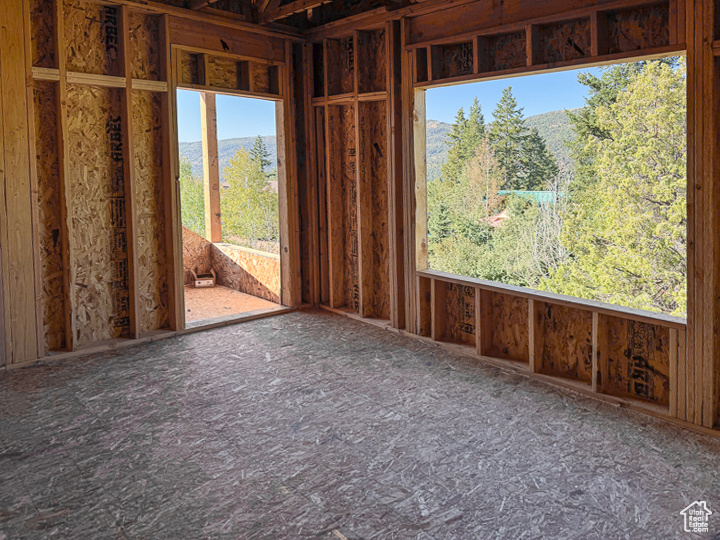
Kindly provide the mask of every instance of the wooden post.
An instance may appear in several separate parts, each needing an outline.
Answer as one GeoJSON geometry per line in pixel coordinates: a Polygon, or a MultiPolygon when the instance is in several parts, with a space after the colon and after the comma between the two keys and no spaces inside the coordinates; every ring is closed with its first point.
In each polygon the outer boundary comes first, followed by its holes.
{"type": "Polygon", "coordinates": [[[140,337],[139,293],[137,249],[137,214],[135,200],[136,191],[133,126],[132,118],[133,114],[131,56],[129,50],[130,37],[129,30],[129,7],[120,5],[121,37],[120,49],[121,59],[121,76],[125,77],[126,85],[124,89],[121,107],[123,150],[123,168],[125,184],[125,198],[128,272],[130,335],[134,338],[140,337]]]}
{"type": "Polygon", "coordinates": [[[593,391],[598,392],[598,371],[599,367],[598,364],[599,322],[599,315],[595,310],[592,314],[592,366],[592,377],[591,382],[593,391]]]}
{"type": "Polygon", "coordinates": [[[216,99],[215,94],[205,92],[201,93],[201,120],[205,203],[205,238],[213,243],[221,242],[221,218],[219,172],[216,99]]]}
{"type": "Polygon", "coordinates": [[[405,261],[403,254],[404,228],[403,216],[402,135],[402,105],[401,96],[402,88],[400,26],[398,21],[390,21],[386,27],[386,42],[388,62],[388,72],[387,87],[389,94],[387,115],[389,160],[388,213],[390,256],[390,317],[391,325],[396,328],[405,328],[405,298],[406,292],[404,279],[405,261]]]}
{"type": "Polygon", "coordinates": [[[169,315],[169,326],[171,330],[180,330],[185,328],[184,313],[184,274],[182,256],[182,227],[180,209],[179,173],[178,160],[178,141],[176,132],[176,107],[174,101],[176,93],[176,83],[173,72],[173,57],[168,28],[168,15],[163,15],[160,23],[161,61],[160,79],[168,83],[168,91],[161,96],[163,135],[163,161],[164,165],[163,182],[163,206],[165,213],[165,238],[168,268],[167,272],[169,315]]]}
{"type": "Polygon", "coordinates": [[[3,3],[3,23],[0,29],[0,137],[0,151],[3,155],[3,172],[0,176],[0,245],[2,249],[2,269],[4,290],[6,363],[10,364],[30,361],[38,357],[38,349],[34,247],[31,192],[28,111],[26,84],[28,79],[25,62],[24,13],[22,0],[8,0],[3,3]]]}

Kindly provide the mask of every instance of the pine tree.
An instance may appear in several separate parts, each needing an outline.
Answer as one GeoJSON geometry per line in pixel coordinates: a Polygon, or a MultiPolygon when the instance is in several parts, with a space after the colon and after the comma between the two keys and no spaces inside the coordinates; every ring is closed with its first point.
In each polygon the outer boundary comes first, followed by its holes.
{"type": "Polygon", "coordinates": [[[476,148],[481,142],[485,135],[485,125],[481,107],[476,96],[470,109],[469,117],[465,117],[463,108],[460,108],[456,116],[455,122],[452,126],[452,130],[448,135],[446,143],[450,146],[446,163],[441,167],[442,177],[446,180],[456,182],[460,179],[468,162],[473,156],[476,148]]]}
{"type": "Polygon", "coordinates": [[[271,164],[270,155],[271,155],[267,149],[263,141],[261,136],[258,135],[254,142],[253,146],[250,151],[250,158],[260,164],[261,170],[265,171],[271,164]]]}
{"type": "Polygon", "coordinates": [[[453,225],[448,206],[444,202],[440,202],[437,206],[435,211],[429,216],[428,223],[428,232],[434,242],[438,242],[445,238],[450,237],[453,231],[453,225]]]}
{"type": "Polygon", "coordinates": [[[557,176],[559,169],[555,158],[547,148],[545,141],[536,128],[532,128],[524,141],[522,149],[522,173],[520,176],[521,181],[519,185],[518,189],[529,190],[544,190],[552,180],[557,176]]]}
{"type": "Polygon", "coordinates": [[[527,137],[527,130],[523,116],[523,109],[519,107],[512,93],[512,86],[503,90],[502,96],[493,112],[494,120],[490,125],[489,137],[494,149],[495,156],[503,172],[502,189],[521,189],[523,183],[521,176],[523,169],[522,151],[527,137]]]}

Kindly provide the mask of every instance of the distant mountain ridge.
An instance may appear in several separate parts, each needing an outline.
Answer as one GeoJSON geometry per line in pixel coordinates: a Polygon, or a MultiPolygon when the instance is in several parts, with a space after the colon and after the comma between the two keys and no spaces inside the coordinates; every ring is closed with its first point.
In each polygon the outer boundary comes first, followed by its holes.
{"type": "MultiPolygon", "coordinates": [[[[575,134],[565,110],[558,110],[528,117],[524,120],[529,128],[535,127],[546,141],[547,147],[553,154],[562,170],[567,170],[571,165],[570,152],[564,142],[574,140],[575,134]]],[[[427,179],[432,180],[440,176],[441,168],[447,159],[448,147],[446,143],[452,124],[428,119],[426,135],[427,163],[427,179]]],[[[256,137],[245,137],[241,138],[225,139],[218,142],[221,182],[223,181],[223,171],[239,148],[251,150],[256,137]]],[[[202,178],[202,142],[179,142],[180,154],[191,162],[194,176],[202,178]]],[[[270,153],[271,170],[276,167],[277,153],[276,136],[263,136],[262,140],[270,153]]]]}
{"type": "MultiPolygon", "coordinates": [[[[252,148],[257,137],[249,137],[237,138],[218,140],[218,146],[220,177],[221,184],[225,181],[223,171],[228,166],[230,161],[239,149],[242,148],[248,151],[252,148]]],[[[179,148],[181,156],[189,160],[192,167],[194,177],[199,178],[203,178],[202,149],[202,141],[194,142],[179,142],[179,148]]],[[[268,172],[277,168],[277,147],[276,136],[261,136],[262,139],[270,155],[271,166],[268,168],[268,172]]]]}
{"type": "MultiPolygon", "coordinates": [[[[562,171],[570,169],[572,162],[569,148],[565,145],[565,141],[573,141],[576,136],[565,110],[558,110],[527,117],[525,121],[528,128],[536,128],[541,136],[545,139],[548,148],[555,157],[562,171]]],[[[447,160],[448,146],[446,142],[452,129],[452,124],[428,119],[426,133],[427,178],[432,181],[440,176],[442,166],[447,160]]]]}

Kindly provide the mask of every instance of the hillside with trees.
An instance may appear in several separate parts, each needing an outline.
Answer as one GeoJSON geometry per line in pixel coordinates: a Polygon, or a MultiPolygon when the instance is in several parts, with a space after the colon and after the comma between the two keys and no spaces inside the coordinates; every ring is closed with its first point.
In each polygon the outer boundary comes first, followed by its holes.
{"type": "Polygon", "coordinates": [[[606,67],[600,77],[581,72],[578,79],[588,90],[585,106],[568,114],[572,134],[566,137],[569,166],[562,166],[537,124],[529,123],[508,86],[493,112],[494,121],[486,124],[476,99],[466,114],[461,108],[448,136],[448,159],[441,169],[441,177],[428,182],[428,221],[430,265],[434,269],[595,300],[683,316],[686,311],[686,115],[684,59],[674,58],[606,67]]]}
{"type": "MultiPolygon", "coordinates": [[[[221,241],[272,253],[279,253],[279,204],[277,191],[273,185],[277,177],[277,170],[271,168],[273,164],[272,157],[261,137],[257,137],[249,150],[239,148],[222,171],[225,181],[220,197],[222,237],[221,241]]],[[[194,174],[190,161],[181,155],[180,171],[181,211],[183,225],[201,235],[205,233],[204,190],[202,177],[194,174]]]]}

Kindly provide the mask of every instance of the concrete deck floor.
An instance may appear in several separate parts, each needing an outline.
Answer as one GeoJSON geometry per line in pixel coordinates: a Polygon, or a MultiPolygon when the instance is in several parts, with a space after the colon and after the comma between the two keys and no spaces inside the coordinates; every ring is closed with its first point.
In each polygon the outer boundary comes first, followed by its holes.
{"type": "Polygon", "coordinates": [[[257,538],[586,539],[703,538],[683,531],[680,509],[696,500],[705,500],[712,511],[709,538],[720,529],[720,442],[666,423],[451,355],[438,348],[339,316],[322,313],[292,313],[57,365],[0,374],[0,538],[257,538]]]}

